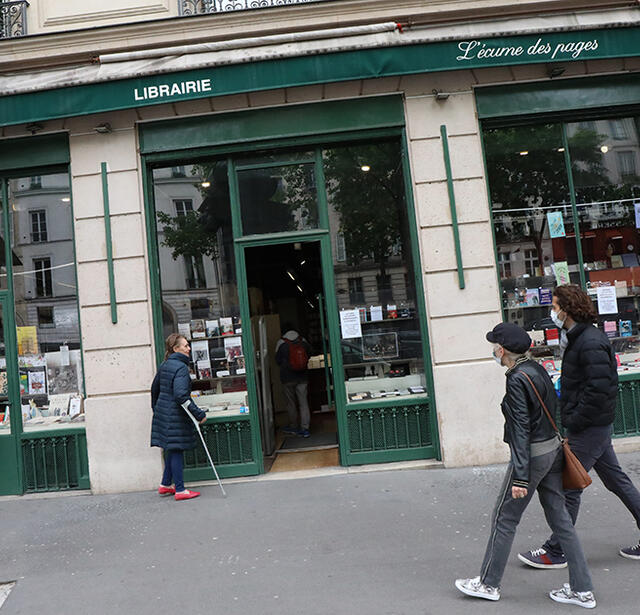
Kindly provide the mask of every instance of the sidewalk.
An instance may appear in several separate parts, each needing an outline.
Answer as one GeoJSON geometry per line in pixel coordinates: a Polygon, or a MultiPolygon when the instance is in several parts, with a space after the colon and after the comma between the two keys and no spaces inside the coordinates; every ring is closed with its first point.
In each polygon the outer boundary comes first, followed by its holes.
{"type": "MultiPolygon", "coordinates": [[[[228,498],[223,500],[217,485],[203,486],[201,498],[181,503],[148,492],[110,496],[73,495],[69,497],[0,499],[0,583],[18,580],[0,610],[0,615],[126,614],[243,615],[361,615],[444,615],[498,613],[534,614],[583,612],[576,607],[556,604],[547,597],[548,591],[568,580],[567,571],[537,571],[523,567],[514,556],[517,551],[539,546],[548,532],[538,501],[533,501],[519,529],[503,584],[502,598],[497,604],[465,597],[452,587],[456,577],[477,575],[482,557],[492,508],[505,466],[483,468],[408,470],[228,484],[228,498]]],[[[620,558],[617,548],[637,542],[639,533],[629,512],[594,478],[594,484],[586,490],[578,526],[594,579],[599,611],[611,614],[637,612],[640,563],[620,558]]],[[[640,486],[640,453],[620,455],[621,463],[640,486]]]]}

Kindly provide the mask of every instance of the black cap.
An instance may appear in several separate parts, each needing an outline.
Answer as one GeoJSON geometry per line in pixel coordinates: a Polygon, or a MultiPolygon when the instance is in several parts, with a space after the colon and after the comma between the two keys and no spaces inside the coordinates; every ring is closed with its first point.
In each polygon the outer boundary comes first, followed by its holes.
{"type": "Polygon", "coordinates": [[[491,331],[486,334],[486,338],[489,342],[498,344],[507,350],[519,354],[524,354],[531,346],[532,340],[526,331],[521,327],[513,323],[499,323],[491,331]]]}

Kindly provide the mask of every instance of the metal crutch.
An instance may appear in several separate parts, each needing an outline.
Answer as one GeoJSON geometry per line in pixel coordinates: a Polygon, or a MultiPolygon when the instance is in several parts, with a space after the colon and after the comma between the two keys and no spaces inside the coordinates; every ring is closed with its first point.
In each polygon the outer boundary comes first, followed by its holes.
{"type": "Polygon", "coordinates": [[[214,472],[216,479],[224,497],[226,498],[226,493],[220,479],[207,447],[202,433],[198,422],[191,412],[188,409],[191,400],[186,400],[182,405],[183,408],[192,421],[199,435],[210,464],[214,472]]]}

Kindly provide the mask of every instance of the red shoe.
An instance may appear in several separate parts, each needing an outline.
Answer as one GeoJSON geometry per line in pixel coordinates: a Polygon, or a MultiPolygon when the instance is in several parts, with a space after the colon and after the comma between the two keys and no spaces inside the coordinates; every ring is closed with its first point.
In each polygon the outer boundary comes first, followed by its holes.
{"type": "Polygon", "coordinates": [[[161,485],[158,488],[158,494],[161,495],[171,495],[175,494],[175,488],[173,487],[168,487],[161,485]]]}
{"type": "Polygon", "coordinates": [[[175,499],[176,501],[185,500],[191,499],[200,496],[200,492],[199,492],[187,490],[184,492],[175,494],[175,499]]]}

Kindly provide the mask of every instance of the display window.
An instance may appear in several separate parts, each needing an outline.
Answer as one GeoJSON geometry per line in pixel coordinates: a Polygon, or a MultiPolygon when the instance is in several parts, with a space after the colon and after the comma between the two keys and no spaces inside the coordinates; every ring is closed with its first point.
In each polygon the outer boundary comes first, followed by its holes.
{"type": "Polygon", "coordinates": [[[406,398],[426,393],[422,340],[416,300],[416,290],[403,175],[401,144],[397,141],[384,141],[372,144],[360,144],[330,148],[323,150],[323,165],[327,191],[337,301],[341,325],[341,346],[347,401],[352,404],[378,400],[406,398]]]}
{"type": "Polygon", "coordinates": [[[187,165],[160,168],[153,170],[153,180],[156,214],[164,338],[174,332],[184,335],[192,346],[190,367],[193,394],[197,404],[211,416],[231,416],[249,412],[246,371],[233,244],[233,236],[226,161],[214,160],[187,165]]]}
{"type": "Polygon", "coordinates": [[[610,338],[616,354],[620,372],[640,373],[640,315],[638,302],[640,294],[640,175],[639,118],[635,117],[595,117],[584,121],[484,129],[483,133],[503,308],[506,320],[519,324],[529,331],[534,341],[532,352],[552,373],[558,373],[561,366],[559,332],[548,316],[554,287],[568,282],[580,284],[592,298],[598,315],[597,324],[610,338]]]}
{"type": "MultiPolygon", "coordinates": [[[[72,212],[68,173],[53,173],[9,179],[7,185],[12,266],[10,272],[4,262],[0,274],[0,288],[7,289],[12,284],[15,312],[20,404],[23,432],[64,428],[84,421],[83,396],[84,386],[81,354],[72,212]]],[[[0,357],[0,397],[8,400],[8,383],[6,357],[0,357]]],[[[0,429],[7,429],[9,411],[6,405],[0,429]]],[[[3,255],[6,241],[4,231],[0,231],[3,255]]]]}

